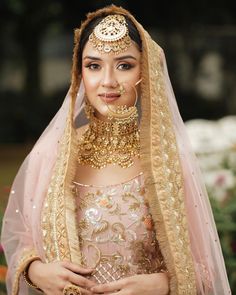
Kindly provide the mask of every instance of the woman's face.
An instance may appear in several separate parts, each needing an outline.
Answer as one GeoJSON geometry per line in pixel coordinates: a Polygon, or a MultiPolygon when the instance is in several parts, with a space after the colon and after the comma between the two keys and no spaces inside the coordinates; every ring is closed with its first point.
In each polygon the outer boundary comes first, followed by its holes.
{"type": "Polygon", "coordinates": [[[92,44],[88,41],[85,46],[82,55],[82,77],[84,84],[86,96],[95,110],[95,116],[102,120],[107,120],[109,110],[120,105],[133,106],[136,99],[136,94],[134,88],[134,86],[139,93],[139,87],[134,85],[139,81],[141,76],[140,69],[141,54],[136,44],[132,42],[132,44],[126,51],[116,55],[112,53],[109,54],[105,53],[101,53],[94,48],[92,44]],[[119,91],[122,86],[124,91],[119,91]]]}

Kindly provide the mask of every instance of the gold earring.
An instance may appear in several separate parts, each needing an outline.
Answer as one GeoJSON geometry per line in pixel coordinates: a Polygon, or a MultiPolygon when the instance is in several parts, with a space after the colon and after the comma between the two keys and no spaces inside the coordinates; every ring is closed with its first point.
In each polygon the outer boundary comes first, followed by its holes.
{"type": "Polygon", "coordinates": [[[94,112],[94,108],[93,107],[90,103],[87,97],[85,95],[84,101],[85,99],[85,104],[84,108],[85,114],[87,118],[88,119],[89,119],[93,116],[94,112]]]}

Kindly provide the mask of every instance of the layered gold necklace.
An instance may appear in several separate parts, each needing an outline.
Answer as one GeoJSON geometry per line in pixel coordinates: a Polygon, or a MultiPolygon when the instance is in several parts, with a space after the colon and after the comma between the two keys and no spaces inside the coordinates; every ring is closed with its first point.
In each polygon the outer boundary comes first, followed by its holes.
{"type": "Polygon", "coordinates": [[[123,168],[129,168],[134,162],[134,157],[140,157],[140,133],[138,127],[137,112],[131,117],[109,122],[97,119],[94,115],[90,117],[90,122],[88,128],[79,140],[78,147],[78,163],[84,165],[89,165],[95,168],[100,169],[105,167],[109,164],[117,164],[123,168]]]}

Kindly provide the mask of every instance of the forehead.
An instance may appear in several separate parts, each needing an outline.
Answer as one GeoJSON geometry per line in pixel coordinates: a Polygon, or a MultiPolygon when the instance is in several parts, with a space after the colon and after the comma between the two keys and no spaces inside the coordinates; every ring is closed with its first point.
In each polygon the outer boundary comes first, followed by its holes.
{"type": "Polygon", "coordinates": [[[118,54],[110,53],[102,53],[100,52],[96,49],[94,47],[90,41],[88,41],[85,46],[82,53],[82,58],[84,58],[86,56],[91,56],[99,58],[103,60],[112,60],[119,57],[126,55],[130,55],[134,56],[137,60],[139,60],[141,56],[141,52],[139,51],[138,47],[135,42],[132,41],[131,45],[125,51],[118,54]]]}

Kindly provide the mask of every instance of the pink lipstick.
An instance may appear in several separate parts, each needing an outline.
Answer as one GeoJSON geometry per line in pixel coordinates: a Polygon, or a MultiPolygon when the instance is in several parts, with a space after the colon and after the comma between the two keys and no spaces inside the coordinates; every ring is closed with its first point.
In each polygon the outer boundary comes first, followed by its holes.
{"type": "Polygon", "coordinates": [[[99,94],[99,96],[103,101],[108,102],[112,102],[116,100],[120,97],[120,94],[116,92],[116,93],[109,92],[111,93],[105,92],[107,93],[103,93],[99,94]]]}

